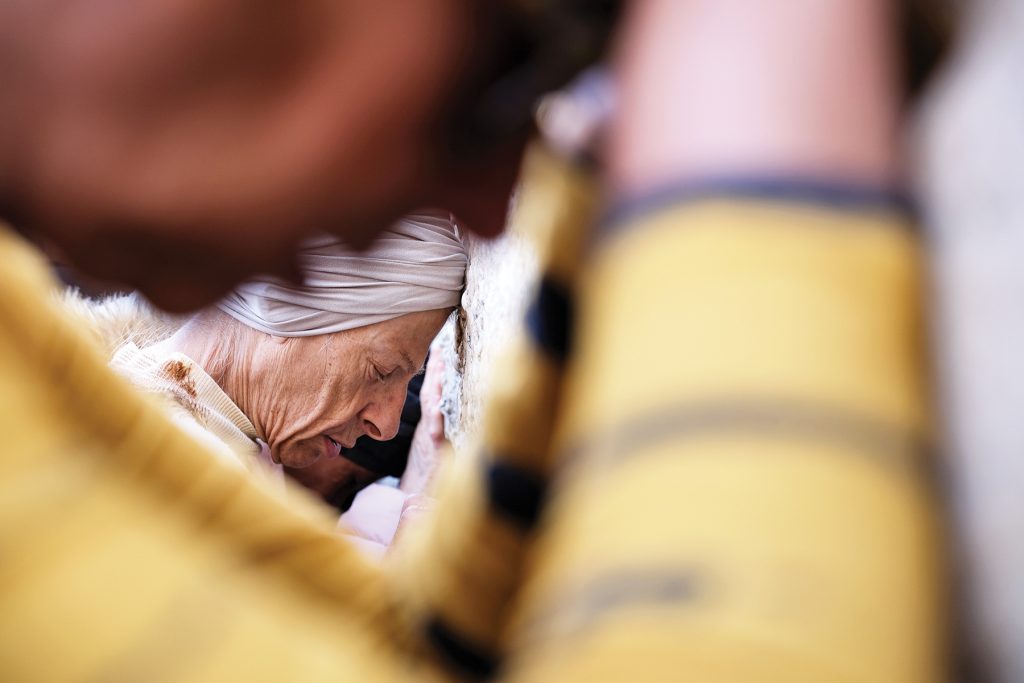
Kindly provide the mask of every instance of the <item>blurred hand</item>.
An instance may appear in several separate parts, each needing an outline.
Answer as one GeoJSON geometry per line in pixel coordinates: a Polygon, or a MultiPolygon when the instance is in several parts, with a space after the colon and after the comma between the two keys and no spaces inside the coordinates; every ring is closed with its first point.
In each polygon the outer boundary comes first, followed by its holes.
{"type": "Polygon", "coordinates": [[[413,437],[406,469],[400,482],[400,488],[407,496],[401,511],[395,535],[396,541],[424,518],[429,516],[435,508],[435,500],[431,496],[434,481],[450,450],[446,442],[444,431],[444,417],[441,411],[441,403],[445,366],[442,349],[435,343],[431,350],[420,395],[421,418],[413,437]]]}
{"type": "Polygon", "coordinates": [[[335,231],[360,244],[400,214],[420,205],[440,205],[453,211],[472,228],[485,233],[500,230],[518,158],[515,146],[467,166],[447,159],[438,132],[444,109],[480,45],[489,40],[476,18],[474,0],[290,0],[284,3],[247,0],[13,0],[0,5],[0,216],[54,244],[73,264],[92,275],[138,288],[163,307],[181,311],[210,302],[242,278],[257,272],[293,275],[292,252],[300,237],[314,231],[335,231]]]}

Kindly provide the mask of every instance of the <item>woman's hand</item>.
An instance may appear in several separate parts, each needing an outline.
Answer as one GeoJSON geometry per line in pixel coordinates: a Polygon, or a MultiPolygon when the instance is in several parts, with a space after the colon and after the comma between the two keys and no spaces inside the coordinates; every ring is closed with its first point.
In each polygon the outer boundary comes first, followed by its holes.
{"type": "Polygon", "coordinates": [[[441,411],[441,402],[445,365],[440,348],[435,345],[431,352],[426,368],[424,380],[420,393],[421,418],[414,433],[405,472],[400,483],[400,488],[409,495],[423,494],[428,493],[438,470],[443,464],[447,450],[444,431],[444,417],[441,411]]]}

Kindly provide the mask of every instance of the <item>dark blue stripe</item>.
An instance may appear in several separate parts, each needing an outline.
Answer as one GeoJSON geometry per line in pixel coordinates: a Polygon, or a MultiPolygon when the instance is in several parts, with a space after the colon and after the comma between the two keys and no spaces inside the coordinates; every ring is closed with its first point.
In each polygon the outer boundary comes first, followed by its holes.
{"type": "Polygon", "coordinates": [[[462,674],[475,679],[487,679],[493,677],[498,667],[498,658],[485,648],[472,643],[456,633],[438,618],[434,618],[426,624],[427,639],[439,653],[445,661],[462,674]]]}
{"type": "Polygon", "coordinates": [[[556,360],[563,361],[568,355],[571,344],[572,316],[572,306],[570,294],[563,286],[546,277],[541,280],[535,299],[526,313],[527,328],[537,345],[556,360]]]}
{"type": "Polygon", "coordinates": [[[540,515],[545,495],[546,487],[542,477],[507,463],[497,462],[492,464],[487,474],[487,486],[490,502],[495,511],[520,526],[528,529],[535,525],[540,515]]]}
{"type": "Polygon", "coordinates": [[[626,568],[582,581],[577,578],[554,591],[551,598],[542,602],[537,612],[529,617],[520,637],[525,643],[535,639],[549,642],[553,634],[562,639],[578,636],[600,625],[603,620],[633,608],[677,610],[684,605],[695,605],[700,601],[707,602],[714,594],[706,589],[707,577],[701,575],[693,568],[653,566],[626,568]]]}
{"type": "Polygon", "coordinates": [[[563,453],[563,461],[567,466],[574,461],[597,459],[621,462],[666,442],[717,435],[744,434],[766,438],[798,438],[845,446],[900,472],[909,473],[931,482],[933,475],[933,448],[925,436],[903,426],[886,422],[872,416],[860,414],[841,407],[787,400],[752,397],[738,397],[702,403],[684,403],[667,406],[604,428],[586,436],[563,453]]]}
{"type": "Polygon", "coordinates": [[[906,192],[886,186],[798,177],[772,176],[722,176],[673,182],[616,203],[606,211],[595,236],[600,241],[616,233],[626,225],[645,215],[657,212],[676,205],[711,199],[766,200],[807,204],[842,210],[888,210],[912,215],[916,213],[914,203],[906,192]]]}

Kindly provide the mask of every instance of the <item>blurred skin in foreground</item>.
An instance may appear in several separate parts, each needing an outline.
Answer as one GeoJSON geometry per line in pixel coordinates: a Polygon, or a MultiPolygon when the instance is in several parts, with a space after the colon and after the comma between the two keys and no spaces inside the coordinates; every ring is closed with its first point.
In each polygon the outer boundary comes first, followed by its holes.
{"type": "MultiPolygon", "coordinates": [[[[335,230],[358,246],[372,239],[379,228],[418,205],[446,206],[476,233],[495,234],[503,227],[509,193],[518,168],[522,140],[513,139],[458,155],[450,154],[451,113],[461,108],[465,83],[485,68],[502,36],[494,5],[466,0],[295,1],[254,5],[240,0],[140,0],[125,8],[96,0],[13,0],[0,7],[0,215],[85,272],[109,283],[140,289],[163,308],[182,312],[209,303],[241,279],[260,271],[298,279],[292,256],[297,240],[312,231],[335,230]]],[[[648,159],[651,167],[763,166],[783,157],[783,165],[860,174],[886,163],[869,155],[893,137],[875,113],[859,120],[867,59],[836,73],[830,62],[804,59],[831,35],[827,26],[811,44],[759,38],[759,53],[772,60],[802,59],[807,77],[821,81],[812,107],[805,107],[799,93],[781,99],[790,105],[760,107],[758,124],[714,93],[740,92],[758,107],[768,95],[764,83],[744,74],[738,39],[708,46],[704,23],[719,17],[742,32],[750,13],[700,2],[678,2],[672,19],[691,23],[694,41],[659,53],[660,67],[627,81],[624,133],[611,141],[612,187],[628,188],[646,182],[634,159],[648,159]],[[699,99],[682,90],[728,73],[741,79],[735,89],[710,88],[699,99]],[[822,121],[845,131],[827,144],[813,145],[824,133],[822,121]],[[846,87],[833,98],[827,80],[842,80],[846,87]],[[657,96],[648,104],[634,94],[652,87],[657,96]],[[693,79],[676,77],[678,66],[698,72],[693,79]],[[706,69],[711,51],[716,69],[706,69]]],[[[770,10],[784,22],[818,23],[812,3],[795,3],[770,10]]],[[[677,24],[665,22],[645,38],[657,46],[677,24]]],[[[857,45],[864,55],[880,46],[857,45]]],[[[879,59],[892,57],[882,46],[879,59]]]]}
{"type": "Polygon", "coordinates": [[[298,239],[312,232],[336,228],[357,247],[371,240],[377,229],[418,205],[447,206],[479,234],[495,234],[503,225],[508,195],[517,169],[519,142],[481,152],[472,162],[448,157],[441,129],[461,79],[482,59],[493,36],[481,11],[469,0],[298,1],[254,5],[236,0],[143,0],[125,8],[96,0],[7,2],[0,9],[0,195],[0,217],[54,249],[86,273],[142,291],[158,305],[179,312],[212,302],[236,282],[258,272],[298,278],[292,257],[298,239]]]}

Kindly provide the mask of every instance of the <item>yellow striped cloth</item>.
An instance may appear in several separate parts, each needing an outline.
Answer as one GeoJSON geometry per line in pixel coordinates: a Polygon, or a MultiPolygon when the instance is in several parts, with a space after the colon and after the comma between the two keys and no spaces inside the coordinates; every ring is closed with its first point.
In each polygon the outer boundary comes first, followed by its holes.
{"type": "Polygon", "coordinates": [[[471,676],[528,681],[940,681],[945,674],[944,566],[932,472],[917,237],[901,200],[878,190],[768,178],[686,185],[593,231],[596,192],[586,171],[536,149],[528,161],[518,220],[537,236],[546,267],[523,333],[498,375],[484,442],[484,458],[462,472],[415,556],[416,616],[430,615],[434,648],[471,676]]]}
{"type": "Polygon", "coordinates": [[[630,214],[592,235],[597,195],[586,173],[540,151],[530,158],[519,218],[537,233],[547,267],[525,328],[494,389],[481,455],[453,472],[431,527],[412,540],[384,573],[371,569],[333,532],[329,514],[312,502],[290,506],[240,472],[220,465],[106,368],[102,355],[49,303],[44,268],[32,251],[7,231],[0,236],[0,523],[0,681],[393,681],[497,678],[528,681],[941,681],[942,581],[939,534],[925,451],[929,427],[922,366],[917,242],[903,214],[869,205],[837,208],[794,198],[689,197],[630,214]]]}
{"type": "Polygon", "coordinates": [[[512,630],[514,680],[545,681],[943,681],[943,570],[936,502],[931,488],[916,239],[904,217],[886,210],[820,207],[810,202],[706,198],[651,211],[595,249],[579,274],[575,340],[555,447],[561,470],[512,630]]]}

